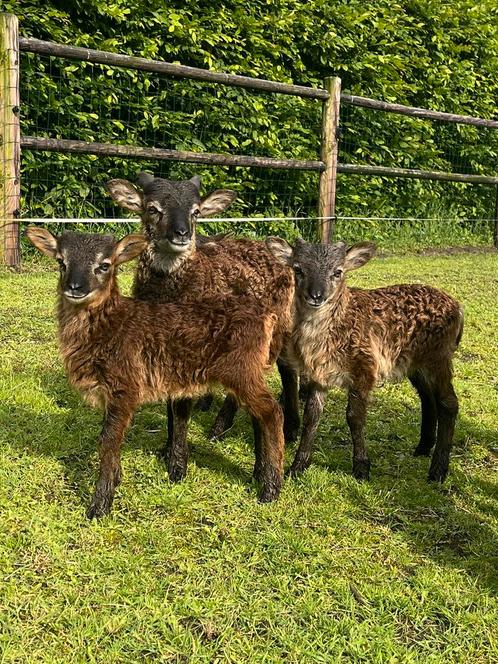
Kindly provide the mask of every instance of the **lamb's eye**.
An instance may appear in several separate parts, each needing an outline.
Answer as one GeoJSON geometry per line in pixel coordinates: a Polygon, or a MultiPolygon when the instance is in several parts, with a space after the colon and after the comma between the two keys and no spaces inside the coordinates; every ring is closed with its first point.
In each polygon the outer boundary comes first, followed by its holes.
{"type": "Polygon", "coordinates": [[[303,272],[300,266],[299,265],[295,265],[294,264],[293,269],[296,275],[301,276],[303,275],[303,272]]]}
{"type": "Polygon", "coordinates": [[[192,215],[196,218],[198,218],[200,214],[200,210],[201,209],[197,208],[192,211],[192,215]]]}
{"type": "Polygon", "coordinates": [[[63,259],[59,258],[58,257],[57,261],[61,270],[62,271],[66,271],[66,265],[63,259]]]}
{"type": "Polygon", "coordinates": [[[154,206],[148,206],[147,210],[148,214],[153,215],[157,214],[158,213],[158,209],[154,206]]]}
{"type": "Polygon", "coordinates": [[[108,271],[110,267],[110,264],[108,263],[101,263],[103,264],[99,264],[94,270],[94,274],[99,274],[104,273],[108,271]]]}
{"type": "Polygon", "coordinates": [[[334,273],[333,272],[335,278],[340,278],[342,276],[343,272],[342,270],[338,269],[339,270],[335,270],[334,273]]]}

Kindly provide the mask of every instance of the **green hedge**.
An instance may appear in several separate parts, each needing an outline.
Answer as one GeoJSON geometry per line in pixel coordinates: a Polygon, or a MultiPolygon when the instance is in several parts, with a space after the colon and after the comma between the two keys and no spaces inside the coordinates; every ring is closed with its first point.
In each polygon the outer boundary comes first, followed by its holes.
{"type": "MultiPolygon", "coordinates": [[[[340,75],[346,92],[440,110],[494,118],[497,112],[498,86],[498,7],[495,0],[460,0],[449,5],[434,0],[390,1],[270,0],[219,2],[144,2],[140,0],[80,1],[26,0],[2,2],[2,9],[19,15],[22,35],[224,71],[319,87],[325,76],[340,75]]],[[[22,60],[22,130],[24,134],[160,146],[195,150],[315,158],[319,155],[321,103],[279,95],[266,95],[198,82],[168,79],[136,72],[23,53],[22,60]]],[[[24,152],[23,173],[24,216],[95,216],[119,214],[104,197],[103,184],[108,177],[130,176],[143,166],[171,178],[200,172],[206,188],[231,185],[241,193],[232,214],[291,215],[315,214],[317,183],[316,174],[205,167],[24,152]]],[[[428,122],[343,106],[340,161],[494,174],[498,152],[498,132],[462,126],[428,122]]],[[[454,219],[491,217],[494,193],[488,187],[340,176],[338,190],[338,213],[347,216],[381,216],[454,219]]],[[[463,241],[489,241],[489,225],[465,226],[461,235],[456,221],[447,228],[463,241]]],[[[366,233],[396,237],[401,228],[370,223],[344,227],[345,234],[366,233]]],[[[307,233],[309,224],[294,229],[307,233]]]]}

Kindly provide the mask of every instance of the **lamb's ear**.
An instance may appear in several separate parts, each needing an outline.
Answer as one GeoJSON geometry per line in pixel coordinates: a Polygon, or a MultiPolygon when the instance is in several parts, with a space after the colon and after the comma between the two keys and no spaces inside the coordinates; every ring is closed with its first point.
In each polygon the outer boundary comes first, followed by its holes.
{"type": "Polygon", "coordinates": [[[115,202],[122,207],[133,212],[140,214],[143,212],[143,199],[142,195],[132,183],[127,180],[121,179],[114,179],[106,182],[106,189],[115,202]]]}
{"type": "Polygon", "coordinates": [[[26,235],[33,245],[42,253],[52,258],[55,258],[57,254],[57,239],[47,230],[43,228],[33,226],[27,228],[26,235]]]}
{"type": "Polygon", "coordinates": [[[196,187],[198,191],[200,191],[201,181],[201,180],[200,176],[196,175],[194,175],[191,179],[190,177],[190,182],[196,187]]]}
{"type": "Polygon", "coordinates": [[[114,263],[117,265],[133,259],[143,252],[147,248],[148,243],[145,237],[140,234],[129,234],[120,240],[116,245],[114,252],[114,263]]]}
{"type": "Polygon", "coordinates": [[[267,238],[266,237],[265,242],[266,246],[278,261],[286,265],[290,265],[293,249],[286,240],[275,236],[271,236],[267,238]]]}
{"type": "Polygon", "coordinates": [[[346,253],[344,265],[344,271],[350,271],[359,268],[369,261],[376,253],[376,244],[369,242],[360,242],[349,248],[346,253]]]}
{"type": "Polygon", "coordinates": [[[207,217],[224,210],[236,199],[237,195],[235,191],[222,189],[220,190],[215,190],[202,199],[200,203],[200,215],[203,217],[207,217]]]}

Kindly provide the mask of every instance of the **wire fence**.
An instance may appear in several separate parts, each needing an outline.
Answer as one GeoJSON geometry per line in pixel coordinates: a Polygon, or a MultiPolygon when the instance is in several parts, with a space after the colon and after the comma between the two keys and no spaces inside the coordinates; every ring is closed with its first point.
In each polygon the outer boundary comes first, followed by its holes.
{"type": "MultiPolygon", "coordinates": [[[[22,158],[20,165],[21,196],[14,204],[3,191],[3,227],[16,227],[18,214],[23,223],[43,220],[120,232],[137,221],[125,218],[105,193],[105,181],[116,177],[134,180],[139,170],[150,170],[157,176],[177,180],[200,174],[205,192],[221,187],[236,190],[238,198],[222,218],[202,221],[204,233],[224,231],[232,224],[237,232],[254,236],[279,233],[315,238],[322,228],[326,238],[332,220],[335,235],[347,240],[373,239],[387,247],[415,244],[498,244],[498,228],[496,206],[498,141],[497,122],[438,113],[341,94],[334,110],[330,91],[233,76],[22,38],[18,74],[22,101],[20,116],[22,158]],[[337,116],[327,125],[329,110],[337,116]]],[[[4,103],[2,122],[5,130],[13,110],[4,103]]],[[[10,157],[3,142],[4,181],[10,157]]],[[[14,78],[11,70],[6,77],[12,85],[14,78]]]]}

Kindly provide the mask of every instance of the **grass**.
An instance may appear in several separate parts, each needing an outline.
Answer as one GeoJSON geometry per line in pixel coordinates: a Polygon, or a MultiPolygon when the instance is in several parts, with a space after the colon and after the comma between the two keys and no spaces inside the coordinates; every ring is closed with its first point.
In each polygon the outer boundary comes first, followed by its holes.
{"type": "Polygon", "coordinates": [[[191,458],[186,481],[171,486],[156,453],[165,436],[164,408],[159,404],[139,410],[122,451],[124,475],[111,516],[90,524],[84,515],[95,478],[100,415],[84,405],[68,386],[59,361],[53,312],[56,275],[44,262],[31,265],[22,274],[0,273],[0,662],[128,663],[141,662],[432,662],[496,662],[498,658],[498,311],[498,258],[497,254],[380,258],[351,277],[354,283],[367,286],[422,280],[442,287],[462,300],[466,310],[466,331],[456,358],[456,388],[462,403],[449,478],[443,487],[427,484],[428,460],[410,456],[417,439],[418,404],[409,384],[386,385],[375,392],[367,424],[373,479],[360,484],[351,477],[351,456],[344,416],[345,396],[332,390],[319,432],[313,466],[300,479],[286,483],[279,503],[259,506],[251,481],[251,427],[243,413],[223,444],[208,443],[206,433],[214,413],[196,415],[191,426],[191,458]]]}

